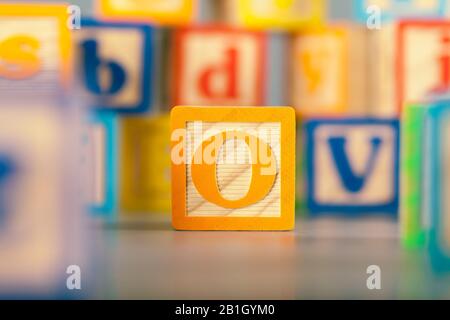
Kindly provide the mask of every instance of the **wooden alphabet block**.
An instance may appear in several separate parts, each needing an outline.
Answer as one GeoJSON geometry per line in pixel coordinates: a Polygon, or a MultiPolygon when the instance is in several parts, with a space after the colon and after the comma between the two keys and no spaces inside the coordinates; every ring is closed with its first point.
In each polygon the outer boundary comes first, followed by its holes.
{"type": "Polygon", "coordinates": [[[398,117],[398,109],[396,101],[395,80],[395,61],[396,47],[395,38],[397,26],[393,24],[385,24],[381,30],[369,30],[366,26],[355,23],[342,23],[321,28],[305,30],[296,34],[293,39],[292,48],[290,77],[291,81],[290,92],[290,103],[296,107],[298,114],[308,117],[314,116],[341,115],[386,117],[398,117]]]}
{"type": "Polygon", "coordinates": [[[398,175],[399,129],[399,124],[397,119],[365,118],[332,118],[330,119],[312,119],[305,122],[306,156],[306,180],[307,206],[311,214],[336,213],[351,215],[360,215],[366,213],[383,213],[396,216],[398,208],[398,198],[399,179],[398,175]]]}
{"type": "Polygon", "coordinates": [[[37,99],[55,101],[61,94],[61,89],[68,89],[71,78],[71,44],[70,31],[66,25],[68,17],[66,5],[18,4],[0,3],[0,95],[3,101],[16,101],[19,97],[23,100],[27,98],[33,101],[37,99]]]}
{"type": "Polygon", "coordinates": [[[345,113],[348,109],[348,96],[347,92],[349,83],[349,77],[347,68],[348,58],[348,38],[345,30],[336,28],[332,29],[320,29],[316,31],[307,31],[296,36],[294,40],[293,47],[292,87],[291,91],[293,104],[299,113],[304,115],[345,113]]]}
{"type": "Polygon", "coordinates": [[[112,0],[97,0],[97,10],[100,16],[105,19],[128,20],[136,20],[155,23],[165,25],[185,25],[193,22],[197,16],[198,4],[199,6],[198,0],[179,0],[175,1],[171,0],[136,0],[132,1],[112,0]]]}
{"type": "Polygon", "coordinates": [[[172,200],[172,222],[175,229],[182,230],[290,230],[294,228],[295,176],[295,111],[289,107],[198,107],[180,106],[172,109],[171,122],[172,200]]]}
{"type": "Polygon", "coordinates": [[[224,4],[226,19],[233,24],[249,28],[268,29],[295,30],[302,28],[316,26],[321,23],[325,14],[325,4],[323,0],[295,0],[291,1],[281,0],[224,0],[224,4]]]}
{"type": "Polygon", "coordinates": [[[375,0],[353,0],[355,10],[356,18],[358,21],[365,24],[369,20],[371,16],[378,15],[382,23],[387,22],[391,22],[395,20],[406,19],[419,19],[442,18],[446,16],[447,0],[375,0]]]}
{"type": "Polygon", "coordinates": [[[424,147],[425,131],[425,118],[427,110],[426,104],[412,104],[406,106],[402,114],[401,139],[401,187],[400,220],[401,234],[403,245],[407,248],[416,248],[425,246],[427,230],[423,209],[424,209],[423,195],[424,183],[424,155],[426,151],[424,147]]]}
{"type": "Polygon", "coordinates": [[[153,62],[154,58],[153,27],[143,24],[129,24],[114,22],[102,22],[91,19],[83,19],[81,29],[74,32],[77,48],[78,92],[86,105],[92,108],[101,109],[109,109],[122,113],[140,113],[148,111],[153,104],[153,80],[155,79],[153,62]]]}
{"type": "Polygon", "coordinates": [[[305,174],[305,158],[303,155],[304,151],[303,126],[302,119],[297,118],[296,133],[296,171],[295,175],[296,177],[295,200],[296,198],[295,208],[297,217],[301,216],[305,216],[306,210],[306,203],[304,195],[305,193],[304,186],[305,188],[304,180],[305,174]]]}
{"type": "Polygon", "coordinates": [[[369,78],[367,88],[368,95],[365,101],[369,106],[369,115],[379,117],[399,117],[399,110],[397,104],[396,78],[397,76],[396,71],[397,37],[398,23],[387,23],[379,30],[366,30],[367,69],[365,71],[369,78]]]}
{"type": "Polygon", "coordinates": [[[266,92],[264,96],[264,105],[270,106],[289,105],[289,88],[290,76],[291,62],[288,58],[291,53],[291,35],[286,33],[276,32],[267,33],[267,63],[268,61],[267,74],[271,76],[266,78],[266,85],[265,83],[266,92]]]}
{"type": "Polygon", "coordinates": [[[193,105],[231,105],[235,106],[256,105],[262,105],[266,90],[265,86],[266,66],[266,49],[267,37],[263,33],[233,29],[225,27],[206,27],[199,27],[183,28],[174,32],[174,61],[173,65],[174,75],[173,82],[174,104],[193,105]]]}
{"type": "Polygon", "coordinates": [[[88,178],[86,200],[89,205],[89,210],[92,215],[102,218],[104,220],[114,222],[118,220],[118,191],[119,183],[118,178],[120,146],[119,145],[119,116],[115,114],[106,112],[96,112],[90,114],[86,126],[83,139],[83,156],[84,168],[88,178]]]}
{"type": "Polygon", "coordinates": [[[404,103],[421,101],[429,95],[446,91],[450,84],[450,56],[449,52],[450,44],[450,22],[439,20],[417,20],[415,21],[404,21],[399,24],[397,38],[398,46],[396,70],[397,78],[397,107],[400,111],[404,103]]]}
{"type": "Polygon", "coordinates": [[[170,192],[170,120],[168,115],[160,115],[149,117],[131,117],[123,118],[121,122],[121,182],[120,186],[121,192],[121,209],[128,213],[137,213],[150,212],[165,213],[170,212],[171,193],[170,192]]]}
{"type": "Polygon", "coordinates": [[[432,265],[435,270],[440,272],[450,270],[450,207],[448,201],[448,192],[450,184],[450,174],[448,168],[448,164],[450,160],[449,144],[450,130],[450,106],[449,101],[440,101],[430,107],[426,124],[427,136],[426,140],[427,150],[426,157],[425,191],[428,195],[426,198],[425,212],[429,215],[431,219],[429,239],[429,249],[432,265]]]}
{"type": "MultiPolygon", "coordinates": [[[[70,244],[72,231],[79,231],[75,222],[77,213],[72,205],[71,196],[67,194],[67,174],[66,160],[71,157],[70,148],[65,148],[66,137],[70,135],[62,114],[56,111],[59,108],[50,108],[35,104],[32,108],[0,108],[0,259],[1,263],[0,274],[0,297],[8,299],[27,298],[62,298],[71,296],[66,287],[66,268],[69,264],[67,252],[72,253],[71,257],[76,258],[70,244]]],[[[81,264],[82,260],[75,260],[81,264]]],[[[69,182],[75,183],[74,179],[69,182]]]]}

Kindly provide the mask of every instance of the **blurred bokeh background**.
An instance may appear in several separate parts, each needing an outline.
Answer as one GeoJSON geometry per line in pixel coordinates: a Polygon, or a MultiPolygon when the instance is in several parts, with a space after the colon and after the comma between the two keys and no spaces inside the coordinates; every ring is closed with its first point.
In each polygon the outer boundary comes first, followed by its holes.
{"type": "MultiPolygon", "coordinates": [[[[0,298],[201,299],[300,299],[309,298],[376,299],[450,299],[449,209],[433,210],[432,202],[441,200],[430,195],[431,172],[445,172],[430,166],[435,156],[427,151],[427,111],[437,103],[445,105],[450,79],[450,1],[444,0],[104,0],[48,1],[0,1],[0,298]],[[170,137],[169,112],[174,105],[217,106],[293,106],[297,114],[296,169],[296,228],[291,232],[220,232],[176,231],[171,227],[170,137]],[[332,135],[345,139],[348,162],[325,150],[332,135]],[[368,266],[379,266],[382,288],[370,290],[368,266]],[[440,234],[430,240],[430,230],[440,234]],[[382,145],[377,159],[376,142],[382,145]]],[[[445,186],[435,187],[443,199],[446,195],[445,186]]]]}

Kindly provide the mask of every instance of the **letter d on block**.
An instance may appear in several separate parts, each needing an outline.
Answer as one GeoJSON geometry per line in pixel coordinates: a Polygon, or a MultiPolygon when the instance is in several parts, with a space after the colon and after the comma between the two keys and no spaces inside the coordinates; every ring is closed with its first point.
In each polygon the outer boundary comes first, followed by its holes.
{"type": "Polygon", "coordinates": [[[225,53],[225,57],[226,59],[223,64],[216,66],[211,66],[205,69],[201,74],[199,78],[198,85],[201,93],[208,98],[237,98],[237,75],[238,53],[236,48],[228,48],[225,53]],[[212,85],[216,77],[223,77],[224,81],[224,86],[222,91],[218,90],[214,90],[212,85]]]}

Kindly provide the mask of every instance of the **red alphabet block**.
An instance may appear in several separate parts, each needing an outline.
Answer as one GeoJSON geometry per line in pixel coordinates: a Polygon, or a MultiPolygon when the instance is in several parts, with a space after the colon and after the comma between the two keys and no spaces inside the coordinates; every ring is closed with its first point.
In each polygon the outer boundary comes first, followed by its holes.
{"type": "Polygon", "coordinates": [[[232,105],[236,106],[251,105],[262,105],[265,91],[266,46],[267,38],[262,32],[245,31],[222,27],[195,27],[180,29],[174,33],[174,81],[173,85],[174,93],[174,104],[197,105],[232,105]]]}

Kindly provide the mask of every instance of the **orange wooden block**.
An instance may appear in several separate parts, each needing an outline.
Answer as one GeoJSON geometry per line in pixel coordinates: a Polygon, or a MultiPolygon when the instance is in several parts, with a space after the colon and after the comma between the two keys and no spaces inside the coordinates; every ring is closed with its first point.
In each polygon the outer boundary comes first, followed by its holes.
{"type": "Polygon", "coordinates": [[[171,116],[172,205],[172,221],[175,229],[184,230],[290,230],[294,228],[295,174],[295,110],[290,107],[203,107],[179,106],[172,109],[171,116]]]}

